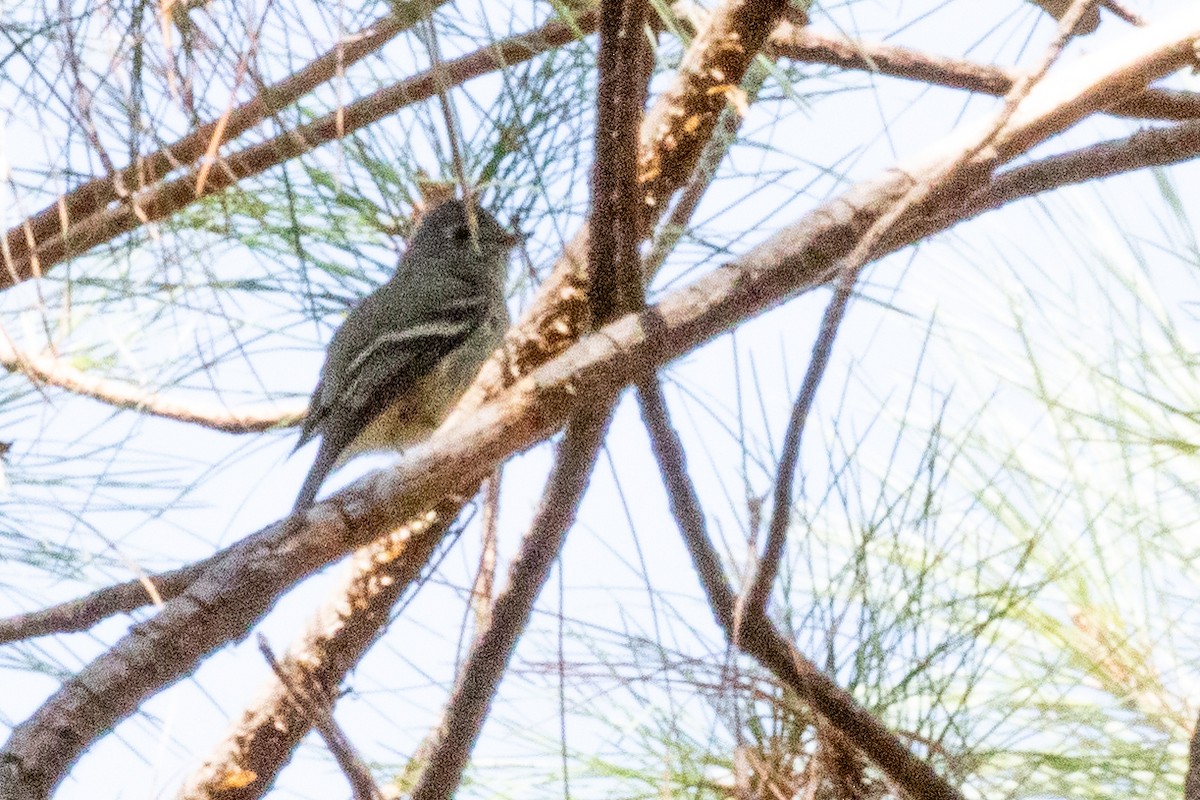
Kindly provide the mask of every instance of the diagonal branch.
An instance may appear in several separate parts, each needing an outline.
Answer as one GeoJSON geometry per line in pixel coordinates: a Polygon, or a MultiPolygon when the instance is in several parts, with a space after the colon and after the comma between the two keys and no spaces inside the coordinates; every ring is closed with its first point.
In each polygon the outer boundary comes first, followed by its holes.
{"type": "MultiPolygon", "coordinates": [[[[352,133],[401,109],[435,95],[440,85],[456,85],[508,65],[524,61],[574,40],[580,27],[555,20],[527,34],[510,37],[378,91],[309,123],[223,158],[221,171],[209,175],[200,189],[191,174],[148,189],[137,196],[137,213],[129,203],[99,211],[65,228],[57,225],[45,238],[37,239],[37,250],[12,257],[5,270],[0,270],[0,290],[47,271],[51,267],[149,222],[162,219],[203,197],[214,195],[244,179],[259,174],[318,147],[352,133]]],[[[583,12],[581,23],[595,12],[583,12]]]]}
{"type": "Polygon", "coordinates": [[[605,399],[581,409],[568,421],[538,512],[510,569],[507,587],[494,604],[490,624],[475,642],[454,689],[425,768],[411,794],[411,800],[449,800],[458,789],[463,772],[519,638],[528,623],[535,602],[573,522],[612,417],[612,399],[605,399]]]}
{"type": "Polygon", "coordinates": [[[1054,155],[999,173],[992,182],[969,197],[959,212],[972,216],[1001,207],[1011,202],[1068,185],[1079,184],[1145,168],[1179,163],[1196,157],[1200,143],[1200,120],[1194,120],[1171,127],[1141,130],[1126,138],[1105,141],[1072,151],[1054,155]]]}
{"type": "Polygon", "coordinates": [[[239,552],[242,541],[207,558],[181,568],[113,585],[63,603],[33,612],[23,613],[0,619],[0,644],[56,633],[67,633],[87,630],[107,618],[119,614],[132,612],[155,602],[150,586],[158,599],[165,602],[177,597],[208,570],[225,558],[239,552]]]}
{"type": "MultiPolygon", "coordinates": [[[[117,201],[130,199],[133,193],[158,182],[176,170],[208,154],[336,77],[341,71],[380,49],[383,45],[421,20],[423,10],[431,11],[447,0],[432,0],[428,7],[414,3],[395,3],[390,13],[344,39],[300,70],[274,85],[261,87],[256,96],[216,120],[206,123],[177,141],[107,176],[90,179],[5,234],[9,271],[20,274],[15,265],[29,258],[31,246],[40,247],[42,242],[117,201]]],[[[47,268],[50,264],[42,263],[38,267],[47,268]]]]}
{"type": "Polygon", "coordinates": [[[275,657],[265,636],[260,633],[258,637],[259,650],[267,661],[277,679],[285,688],[291,703],[321,737],[351,785],[354,800],[382,800],[382,794],[374,781],[369,769],[333,717],[332,710],[335,694],[316,684],[301,682],[302,676],[289,674],[275,657]]]}
{"type": "MultiPolygon", "coordinates": [[[[311,620],[306,631],[279,662],[279,671],[301,685],[318,687],[325,695],[333,696],[348,673],[377,638],[397,600],[419,579],[424,566],[461,508],[461,503],[447,500],[428,518],[383,536],[353,555],[351,572],[328,604],[311,620]]],[[[262,796],[271,786],[279,770],[311,727],[311,720],[290,702],[285,682],[274,677],[260,691],[260,697],[240,715],[200,769],[191,775],[178,796],[179,800],[248,800],[262,796]],[[254,778],[238,781],[229,778],[240,775],[254,778]]]]}
{"type": "Polygon", "coordinates": [[[756,658],[876,764],[908,797],[921,800],[959,800],[959,793],[923,761],[914,756],[896,736],[786,640],[764,615],[752,613],[759,609],[750,606],[751,616],[738,620],[734,594],[723,574],[720,558],[709,536],[702,508],[687,471],[683,447],[669,419],[667,408],[656,379],[647,377],[638,384],[641,410],[668,494],[669,503],[715,617],[729,641],[756,658]]]}

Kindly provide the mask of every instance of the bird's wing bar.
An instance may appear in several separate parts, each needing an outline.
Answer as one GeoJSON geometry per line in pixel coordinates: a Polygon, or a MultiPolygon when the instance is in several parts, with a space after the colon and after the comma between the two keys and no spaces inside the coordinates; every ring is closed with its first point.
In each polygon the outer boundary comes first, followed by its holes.
{"type": "Polygon", "coordinates": [[[395,398],[407,390],[410,383],[423,377],[469,336],[478,323],[475,318],[455,322],[447,319],[421,324],[402,330],[388,332],[377,336],[370,346],[357,356],[346,371],[342,390],[332,404],[336,407],[361,409],[374,408],[381,411],[395,398]]]}
{"type": "Polygon", "coordinates": [[[296,449],[308,442],[321,429],[321,423],[333,409],[382,409],[405,389],[408,383],[423,376],[468,336],[478,323],[487,302],[485,298],[474,296],[445,301],[424,320],[415,320],[409,325],[381,333],[353,359],[336,384],[330,383],[330,376],[325,376],[314,392],[296,449]]]}

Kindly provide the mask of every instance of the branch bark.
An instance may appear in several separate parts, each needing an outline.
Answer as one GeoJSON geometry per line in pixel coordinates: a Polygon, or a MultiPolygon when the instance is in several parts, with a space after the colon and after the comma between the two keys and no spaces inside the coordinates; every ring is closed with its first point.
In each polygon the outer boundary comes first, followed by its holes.
{"type": "Polygon", "coordinates": [[[1184,800],[1200,800],[1200,719],[1198,719],[1192,736],[1189,743],[1188,762],[1184,784],[1184,800]]]}
{"type": "Polygon", "coordinates": [[[332,710],[336,694],[317,684],[302,682],[302,674],[290,673],[284,669],[274,655],[265,636],[260,633],[258,637],[259,649],[271,668],[273,673],[286,690],[291,704],[304,716],[308,724],[318,732],[331,754],[350,783],[354,800],[383,800],[382,794],[374,781],[369,768],[359,755],[333,717],[332,710]]]}
{"type": "Polygon", "coordinates": [[[412,800],[447,800],[454,796],[493,699],[522,632],[527,625],[537,597],[573,523],[612,416],[612,400],[606,398],[581,410],[568,422],[538,512],[511,567],[507,586],[494,605],[490,625],[474,643],[451,697],[426,765],[411,794],[412,800]]]}
{"type": "Polygon", "coordinates": [[[591,312],[596,324],[602,325],[620,314],[644,308],[644,281],[638,256],[644,205],[639,202],[638,163],[638,135],[654,61],[645,35],[646,9],[644,0],[623,0],[602,5],[598,62],[597,115],[592,185],[592,220],[596,231],[590,242],[588,286],[591,312]]]}

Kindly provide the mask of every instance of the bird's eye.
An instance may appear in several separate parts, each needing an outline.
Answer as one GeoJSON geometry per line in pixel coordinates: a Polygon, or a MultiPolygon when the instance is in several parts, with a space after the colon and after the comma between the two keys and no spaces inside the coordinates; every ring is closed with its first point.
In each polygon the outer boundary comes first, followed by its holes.
{"type": "Polygon", "coordinates": [[[457,242],[468,242],[471,238],[471,234],[468,225],[462,225],[455,227],[450,236],[457,242]]]}

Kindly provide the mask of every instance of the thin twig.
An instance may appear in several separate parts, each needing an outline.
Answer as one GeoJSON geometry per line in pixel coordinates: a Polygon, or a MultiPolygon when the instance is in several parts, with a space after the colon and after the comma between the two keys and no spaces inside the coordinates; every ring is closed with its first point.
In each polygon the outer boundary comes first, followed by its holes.
{"type": "MultiPolygon", "coordinates": [[[[446,128],[446,134],[458,185],[462,191],[470,229],[475,230],[473,194],[474,185],[468,178],[461,149],[461,130],[456,112],[449,93],[449,83],[444,68],[444,63],[439,46],[436,25],[431,11],[426,14],[427,47],[431,61],[430,69],[435,76],[437,98],[446,128]]],[[[427,5],[430,0],[422,0],[427,5]]]]}
{"type": "Polygon", "coordinates": [[[471,604],[474,614],[475,636],[478,637],[490,624],[497,560],[498,530],[501,476],[503,470],[497,469],[485,483],[481,524],[481,549],[479,562],[471,594],[471,604]]]}
{"type": "Polygon", "coordinates": [[[69,392],[94,399],[116,407],[230,433],[254,433],[297,424],[304,416],[308,405],[293,403],[288,407],[245,408],[237,410],[216,406],[210,402],[170,399],[158,391],[140,388],[131,384],[88,374],[57,357],[23,353],[14,346],[8,336],[0,332],[0,367],[26,375],[33,383],[51,385],[69,392]]]}
{"type": "Polygon", "coordinates": [[[952,160],[919,180],[888,211],[875,221],[837,268],[834,294],[825,310],[809,363],[789,421],[774,489],[772,514],[768,529],[768,538],[750,586],[739,600],[737,617],[741,620],[746,614],[763,615],[783,556],[791,517],[792,491],[804,428],[829,361],[834,343],[859,274],[883,240],[906,214],[924,202],[935,192],[958,179],[960,172],[994,141],[1015,116],[1021,104],[1058,58],[1085,13],[1095,7],[1096,0],[1073,0],[1071,7],[1062,16],[1057,33],[1034,69],[1015,83],[1001,111],[976,140],[968,143],[952,160]]]}

